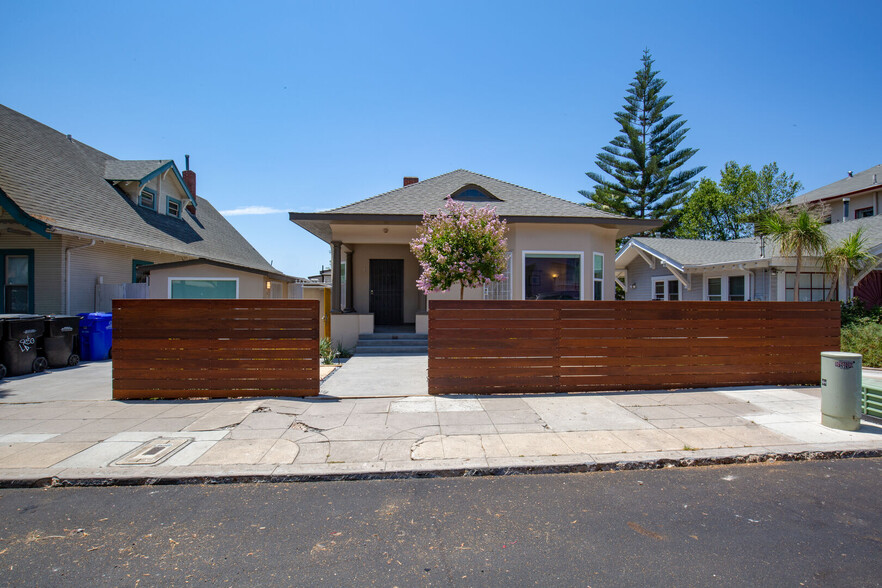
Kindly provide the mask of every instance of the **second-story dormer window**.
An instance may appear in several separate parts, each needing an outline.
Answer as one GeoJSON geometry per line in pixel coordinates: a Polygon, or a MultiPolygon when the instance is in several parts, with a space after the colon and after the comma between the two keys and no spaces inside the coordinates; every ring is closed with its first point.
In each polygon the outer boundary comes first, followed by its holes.
{"type": "Polygon", "coordinates": [[[139,197],[139,205],[154,211],[156,210],[156,191],[146,187],[141,190],[139,197]]]}
{"type": "Polygon", "coordinates": [[[167,197],[167,209],[166,211],[168,215],[178,218],[180,217],[181,203],[180,201],[171,197],[167,197]]]}

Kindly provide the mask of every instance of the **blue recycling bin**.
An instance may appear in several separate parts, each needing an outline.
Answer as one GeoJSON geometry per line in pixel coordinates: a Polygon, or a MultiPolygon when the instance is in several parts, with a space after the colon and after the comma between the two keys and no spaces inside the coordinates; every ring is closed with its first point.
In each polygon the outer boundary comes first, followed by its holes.
{"type": "Polygon", "coordinates": [[[79,339],[80,343],[80,356],[82,360],[95,361],[104,360],[110,358],[112,343],[112,313],[80,313],[79,316],[83,317],[80,323],[79,339]]]}

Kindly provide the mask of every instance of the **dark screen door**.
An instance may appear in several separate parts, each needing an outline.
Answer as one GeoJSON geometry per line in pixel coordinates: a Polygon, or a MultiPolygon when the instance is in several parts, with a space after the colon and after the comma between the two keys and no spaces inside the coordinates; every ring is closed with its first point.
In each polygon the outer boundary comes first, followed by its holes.
{"type": "Polygon", "coordinates": [[[398,325],[403,323],[403,259],[370,259],[370,312],[374,314],[374,323],[378,325],[398,325]]]}

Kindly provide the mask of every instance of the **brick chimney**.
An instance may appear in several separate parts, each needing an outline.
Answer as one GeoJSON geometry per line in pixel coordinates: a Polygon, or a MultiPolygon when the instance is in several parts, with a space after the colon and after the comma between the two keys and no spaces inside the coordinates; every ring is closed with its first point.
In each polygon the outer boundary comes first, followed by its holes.
{"type": "Polygon", "coordinates": [[[403,186],[405,187],[419,182],[419,178],[417,177],[404,177],[403,180],[403,186]]]}
{"type": "Polygon", "coordinates": [[[193,197],[196,198],[196,173],[190,170],[189,161],[189,153],[185,157],[185,170],[181,173],[185,184],[193,197]]]}

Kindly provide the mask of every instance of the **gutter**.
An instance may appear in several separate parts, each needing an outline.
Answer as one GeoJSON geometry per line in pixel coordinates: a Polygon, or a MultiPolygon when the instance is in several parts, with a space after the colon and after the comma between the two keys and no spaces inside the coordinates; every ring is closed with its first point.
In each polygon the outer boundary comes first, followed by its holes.
{"type": "Polygon", "coordinates": [[[71,252],[75,250],[83,249],[91,247],[96,244],[96,240],[92,239],[90,243],[72,247],[65,248],[66,264],[66,288],[65,311],[69,315],[71,311],[71,271],[70,265],[71,261],[71,252]]]}

